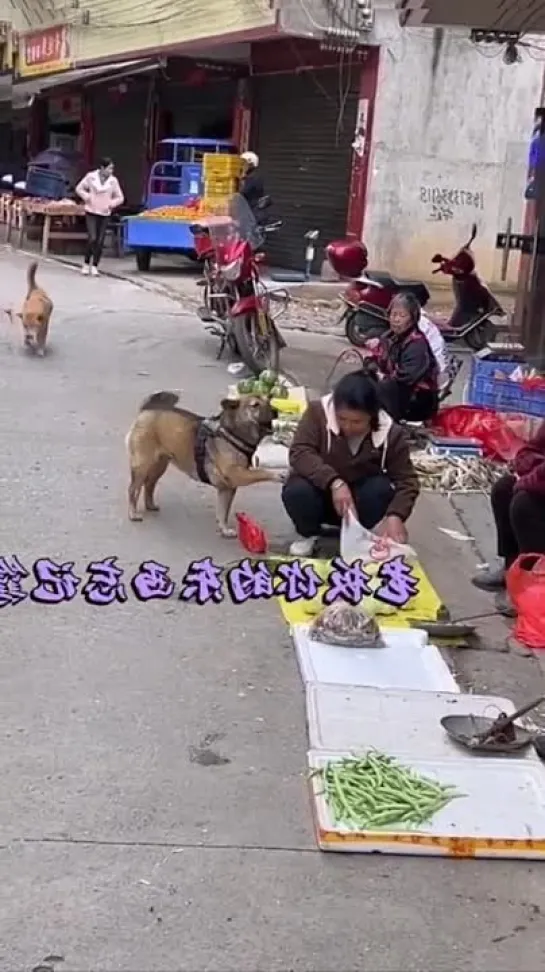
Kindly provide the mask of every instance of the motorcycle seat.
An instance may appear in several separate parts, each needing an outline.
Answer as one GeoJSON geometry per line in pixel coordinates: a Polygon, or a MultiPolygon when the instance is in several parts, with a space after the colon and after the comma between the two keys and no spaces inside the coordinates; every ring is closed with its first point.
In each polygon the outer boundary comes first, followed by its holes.
{"type": "Polygon", "coordinates": [[[386,272],[365,270],[365,276],[370,280],[395,293],[399,293],[408,292],[414,295],[422,307],[426,305],[430,297],[429,291],[425,284],[421,281],[395,278],[390,274],[386,272]]]}

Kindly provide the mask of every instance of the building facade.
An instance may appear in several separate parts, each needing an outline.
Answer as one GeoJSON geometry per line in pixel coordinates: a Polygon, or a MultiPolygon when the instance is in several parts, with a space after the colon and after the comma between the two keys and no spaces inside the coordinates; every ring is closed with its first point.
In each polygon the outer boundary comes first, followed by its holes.
{"type": "MultiPolygon", "coordinates": [[[[399,25],[397,13],[391,6],[378,9],[373,37],[381,49],[372,142],[369,185],[364,231],[372,262],[406,276],[430,276],[430,259],[438,250],[449,256],[468,238],[473,221],[477,224],[478,235],[475,247],[479,269],[491,283],[501,282],[501,255],[495,248],[496,233],[503,231],[510,217],[515,233],[523,230],[529,145],[535,107],[541,100],[544,62],[524,54],[519,64],[504,64],[499,50],[493,57],[470,42],[468,29],[421,28],[404,31],[399,25]]],[[[507,283],[517,282],[518,260],[511,258],[507,283]]]]}
{"type": "MultiPolygon", "coordinates": [[[[327,242],[342,235],[364,236],[372,266],[400,275],[431,278],[431,257],[438,249],[448,255],[465,242],[475,221],[479,234],[475,248],[481,273],[492,283],[500,279],[500,259],[493,244],[510,217],[515,230],[522,229],[528,145],[534,109],[540,98],[543,64],[528,56],[512,66],[486,56],[470,42],[467,30],[431,28],[403,31],[393,0],[375,0],[373,11],[353,0],[210,0],[187,13],[187,0],[165,10],[162,0],[128,6],[128,0],[88,0],[66,10],[67,22],[51,24],[39,0],[26,0],[25,29],[19,27],[15,90],[22,103],[37,92],[30,129],[31,153],[74,138],[89,163],[102,153],[114,156],[132,205],[140,204],[158,138],[174,135],[232,137],[241,148],[253,147],[260,155],[267,188],[285,225],[270,247],[273,262],[300,269],[304,258],[304,233],[311,229],[320,230],[317,271],[327,242]]],[[[516,278],[516,260],[511,261],[508,282],[516,278]]]]}

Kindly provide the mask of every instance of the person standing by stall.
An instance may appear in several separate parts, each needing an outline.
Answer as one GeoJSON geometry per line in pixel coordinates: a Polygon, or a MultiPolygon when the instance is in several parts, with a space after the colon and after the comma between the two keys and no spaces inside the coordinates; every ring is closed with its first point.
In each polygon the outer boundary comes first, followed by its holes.
{"type": "Polygon", "coordinates": [[[241,158],[243,165],[243,173],[240,186],[240,192],[248,204],[255,216],[259,210],[259,203],[265,194],[264,183],[259,170],[259,158],[256,153],[249,151],[242,153],[241,158]]]}
{"type": "Polygon", "coordinates": [[[114,210],[124,203],[124,196],[119,182],[114,173],[114,164],[110,158],[104,158],[100,160],[98,168],[87,173],[76,187],[76,194],[84,201],[87,232],[87,243],[82,271],[84,275],[98,276],[98,267],[101,257],[109,218],[114,210]]]}

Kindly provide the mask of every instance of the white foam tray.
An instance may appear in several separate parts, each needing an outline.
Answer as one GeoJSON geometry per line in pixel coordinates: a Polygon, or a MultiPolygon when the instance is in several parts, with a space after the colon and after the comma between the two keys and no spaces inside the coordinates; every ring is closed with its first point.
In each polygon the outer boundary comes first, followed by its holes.
{"type": "MultiPolygon", "coordinates": [[[[412,691],[388,689],[380,690],[360,686],[310,683],[306,685],[309,746],[314,750],[359,750],[371,748],[412,758],[457,758],[465,752],[451,740],[441,726],[440,721],[444,716],[472,714],[494,718],[502,711],[510,714],[515,711],[514,702],[499,697],[433,692],[412,691]]],[[[532,746],[509,758],[539,760],[532,746]]],[[[476,759],[476,754],[467,752],[468,759],[476,759]]],[[[502,758],[490,754],[487,759],[502,758]]]]}
{"type": "MultiPolygon", "coordinates": [[[[400,828],[396,831],[354,832],[336,826],[332,821],[325,798],[321,795],[321,779],[312,776],[310,783],[318,845],[324,850],[442,856],[545,859],[545,771],[540,762],[507,759],[469,758],[463,756],[456,759],[399,759],[417,772],[447,785],[452,785],[467,796],[455,799],[439,812],[427,827],[418,831],[400,828]]],[[[323,752],[310,751],[307,756],[310,769],[321,767],[330,759],[339,759],[353,754],[346,752],[323,752]]]]}
{"type": "Polygon", "coordinates": [[[276,443],[271,438],[266,438],[261,441],[254,454],[252,461],[253,467],[267,467],[273,469],[284,469],[289,467],[289,451],[288,447],[280,443],[276,443]]]}
{"type": "Polygon", "coordinates": [[[365,649],[342,648],[313,641],[308,637],[309,624],[297,624],[292,626],[292,635],[303,681],[329,684],[458,693],[459,688],[440,652],[434,645],[430,644],[426,633],[416,629],[396,629],[380,628],[385,643],[384,647],[365,649]]]}

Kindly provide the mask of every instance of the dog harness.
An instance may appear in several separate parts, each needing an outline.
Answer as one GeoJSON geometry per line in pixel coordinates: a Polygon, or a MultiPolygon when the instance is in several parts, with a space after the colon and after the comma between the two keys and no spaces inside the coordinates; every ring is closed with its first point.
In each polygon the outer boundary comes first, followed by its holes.
{"type": "Polygon", "coordinates": [[[245,442],[228,430],[220,426],[217,419],[202,419],[198,426],[195,439],[194,457],[197,475],[200,481],[206,484],[210,484],[210,480],[206,472],[206,454],[208,439],[220,437],[240,451],[251,461],[256,447],[245,442]]]}
{"type": "Polygon", "coordinates": [[[194,456],[197,474],[200,481],[206,484],[211,484],[205,468],[206,454],[206,446],[208,438],[213,434],[212,429],[207,425],[206,420],[202,420],[199,424],[196,434],[194,452],[194,456]]]}

